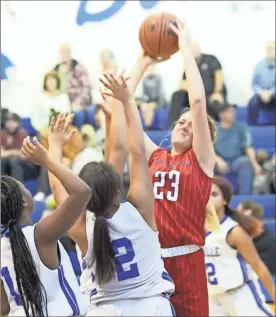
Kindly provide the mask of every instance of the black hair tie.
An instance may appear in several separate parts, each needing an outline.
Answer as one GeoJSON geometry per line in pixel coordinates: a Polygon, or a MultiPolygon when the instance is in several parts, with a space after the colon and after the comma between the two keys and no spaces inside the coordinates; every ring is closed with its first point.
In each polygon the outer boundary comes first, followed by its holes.
{"type": "Polygon", "coordinates": [[[7,227],[10,228],[17,224],[17,221],[13,219],[10,219],[8,222],[7,227]]]}

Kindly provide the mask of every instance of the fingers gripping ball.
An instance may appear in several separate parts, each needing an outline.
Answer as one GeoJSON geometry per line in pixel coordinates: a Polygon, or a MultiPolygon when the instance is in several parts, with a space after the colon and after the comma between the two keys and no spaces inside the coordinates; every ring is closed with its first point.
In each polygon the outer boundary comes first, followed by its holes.
{"type": "Polygon", "coordinates": [[[178,42],[178,38],[176,34],[172,31],[169,25],[171,23],[176,25],[177,17],[170,13],[159,13],[150,15],[144,20],[140,28],[139,33],[139,38],[141,45],[145,52],[149,54],[150,56],[167,58],[176,53],[179,49],[178,42]]]}

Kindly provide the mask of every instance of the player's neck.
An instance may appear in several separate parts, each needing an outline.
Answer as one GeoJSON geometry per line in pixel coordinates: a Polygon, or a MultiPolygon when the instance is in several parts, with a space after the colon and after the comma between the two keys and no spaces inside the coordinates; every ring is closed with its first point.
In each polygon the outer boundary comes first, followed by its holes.
{"type": "Polygon", "coordinates": [[[175,156],[176,155],[181,154],[189,150],[190,149],[186,149],[182,147],[180,148],[173,146],[171,152],[171,156],[175,156]]]}

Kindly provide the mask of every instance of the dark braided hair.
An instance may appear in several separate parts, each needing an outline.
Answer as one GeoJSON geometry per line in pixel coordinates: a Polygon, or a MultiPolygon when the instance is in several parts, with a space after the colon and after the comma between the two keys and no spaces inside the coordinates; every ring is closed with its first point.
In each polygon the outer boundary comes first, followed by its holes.
{"type": "Polygon", "coordinates": [[[47,295],[38,275],[34,261],[27,241],[21,229],[18,224],[23,208],[23,198],[17,181],[11,177],[5,176],[1,176],[1,225],[5,228],[4,232],[8,229],[8,235],[11,247],[12,254],[17,284],[26,316],[44,316],[48,316],[47,305],[47,295]]]}

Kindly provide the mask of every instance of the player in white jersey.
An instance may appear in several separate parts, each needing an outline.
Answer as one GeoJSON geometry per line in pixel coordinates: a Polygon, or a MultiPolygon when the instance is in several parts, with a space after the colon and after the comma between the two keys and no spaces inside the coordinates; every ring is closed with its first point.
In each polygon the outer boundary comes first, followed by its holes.
{"type": "Polygon", "coordinates": [[[273,316],[267,304],[260,288],[257,275],[267,289],[272,298],[275,299],[275,286],[271,276],[265,264],[261,261],[253,244],[251,236],[256,232],[256,223],[252,217],[246,216],[237,211],[232,210],[227,206],[233,195],[233,189],[231,184],[223,177],[214,177],[211,193],[211,201],[215,206],[221,225],[221,231],[206,234],[206,241],[204,249],[205,253],[206,270],[208,281],[209,304],[210,316],[273,316]]]}
{"type": "MultiPolygon", "coordinates": [[[[107,130],[110,122],[110,131],[107,131],[106,150],[106,156],[109,162],[89,163],[82,170],[79,175],[92,189],[91,199],[87,206],[87,211],[69,232],[81,250],[85,266],[81,278],[81,288],[85,295],[89,306],[87,316],[174,316],[174,310],[168,298],[174,291],[174,284],[164,267],[154,215],[154,204],[152,186],[145,151],[142,126],[138,110],[134,100],[130,93],[123,77],[116,79],[111,75],[105,75],[106,80],[105,85],[112,90],[114,99],[107,98],[106,102],[112,102],[112,119],[107,118],[107,130]],[[129,154],[130,186],[126,202],[122,203],[122,179],[128,148],[129,154]]],[[[59,203],[66,194],[51,181],[56,199],[59,203]]]]}
{"type": "MultiPolygon", "coordinates": [[[[29,191],[20,183],[11,177],[1,176],[1,272],[1,315],[18,316],[82,316],[86,314],[86,305],[74,273],[69,257],[58,239],[69,229],[83,211],[91,196],[91,190],[82,180],[61,163],[53,159],[42,145],[35,138],[32,142],[28,136],[24,141],[21,151],[25,158],[51,171],[62,183],[69,195],[65,202],[46,218],[44,218],[35,225],[32,224],[31,215],[33,208],[33,200],[29,191]]],[[[67,132],[74,116],[62,114],[57,118],[52,118],[48,138],[50,147],[56,147],[71,136],[67,132]]]]}

